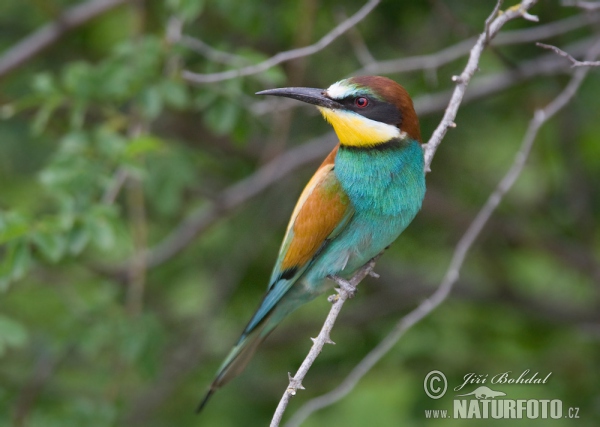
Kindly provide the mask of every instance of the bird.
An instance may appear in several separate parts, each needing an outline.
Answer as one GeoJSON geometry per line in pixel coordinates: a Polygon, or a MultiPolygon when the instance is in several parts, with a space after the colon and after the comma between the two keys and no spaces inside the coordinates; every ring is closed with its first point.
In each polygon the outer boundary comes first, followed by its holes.
{"type": "Polygon", "coordinates": [[[270,278],[266,294],[235,345],[223,362],[196,412],[201,412],[214,392],[242,372],[259,345],[289,313],[335,286],[331,278],[349,279],[355,272],[394,242],[414,218],[420,209],[426,191],[423,153],[419,121],[409,94],[402,86],[389,78],[378,76],[357,76],[338,81],[325,89],[298,87],[278,88],[261,91],[256,94],[285,97],[315,105],[327,122],[332,125],[339,142],[320,165],[302,192],[293,211],[270,278]]]}

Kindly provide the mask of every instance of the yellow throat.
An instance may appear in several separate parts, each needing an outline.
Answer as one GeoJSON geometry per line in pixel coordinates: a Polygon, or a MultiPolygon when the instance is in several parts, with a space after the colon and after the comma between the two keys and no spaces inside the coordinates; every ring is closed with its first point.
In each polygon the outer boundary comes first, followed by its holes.
{"type": "Polygon", "coordinates": [[[323,116],[333,127],[342,145],[348,146],[365,148],[372,147],[385,143],[395,138],[403,139],[407,136],[405,132],[401,132],[398,127],[373,120],[367,118],[351,111],[337,110],[321,107],[317,107],[323,116]]]}

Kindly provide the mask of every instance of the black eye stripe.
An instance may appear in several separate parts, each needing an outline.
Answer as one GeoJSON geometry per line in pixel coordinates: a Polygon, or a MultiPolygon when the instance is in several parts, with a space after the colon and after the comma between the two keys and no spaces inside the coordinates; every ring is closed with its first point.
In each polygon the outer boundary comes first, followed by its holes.
{"type": "Polygon", "coordinates": [[[359,95],[354,96],[349,96],[336,101],[341,104],[347,109],[355,112],[369,119],[396,126],[400,126],[402,119],[401,113],[395,105],[369,96],[359,95]],[[354,101],[358,98],[366,98],[368,101],[368,105],[364,107],[357,107],[354,101]]]}

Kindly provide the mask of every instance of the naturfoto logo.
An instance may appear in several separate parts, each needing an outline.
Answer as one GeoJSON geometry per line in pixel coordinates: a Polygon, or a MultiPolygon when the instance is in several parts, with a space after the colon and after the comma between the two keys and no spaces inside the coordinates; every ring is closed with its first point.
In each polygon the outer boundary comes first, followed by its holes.
{"type": "MultiPolygon", "coordinates": [[[[558,399],[514,399],[506,398],[507,392],[483,385],[489,383],[490,385],[499,384],[507,385],[520,384],[546,384],[553,372],[544,375],[528,369],[515,376],[511,370],[493,375],[469,373],[464,376],[461,383],[452,390],[457,391],[464,391],[464,393],[456,394],[453,403],[453,410],[438,409],[425,411],[426,418],[497,419],[510,419],[517,418],[540,419],[579,418],[579,408],[571,407],[563,412],[563,402],[558,399]],[[469,392],[463,389],[469,385],[478,385],[475,389],[469,392]]],[[[444,396],[448,388],[448,382],[446,376],[439,370],[428,372],[424,382],[425,393],[432,399],[439,399],[444,396]]]]}

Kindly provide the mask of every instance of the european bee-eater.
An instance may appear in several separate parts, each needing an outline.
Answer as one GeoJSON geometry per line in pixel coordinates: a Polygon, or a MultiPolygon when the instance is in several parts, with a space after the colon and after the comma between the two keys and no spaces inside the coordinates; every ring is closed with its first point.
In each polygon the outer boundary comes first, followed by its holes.
{"type": "Polygon", "coordinates": [[[413,219],[420,209],[425,192],[424,163],[419,124],[411,99],[404,88],[388,78],[375,76],[363,76],[342,80],[325,89],[305,88],[285,88],[266,90],[256,94],[288,97],[315,105],[335,131],[340,142],[325,159],[302,192],[293,212],[270,279],[266,295],[237,342],[221,366],[207,394],[198,407],[199,412],[215,391],[243,371],[258,346],[287,314],[334,286],[329,276],[349,278],[362,266],[392,243],[413,219]]]}

